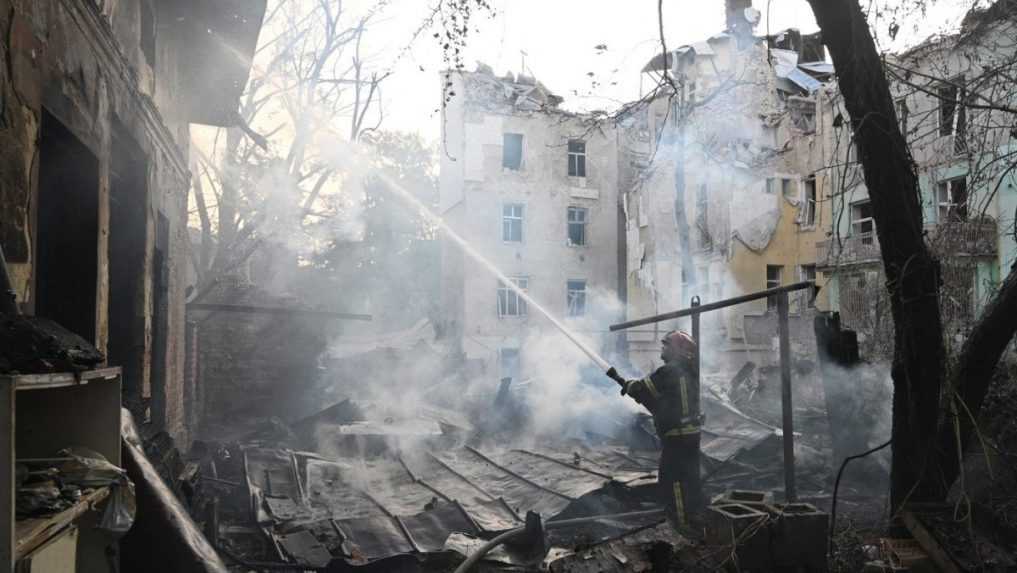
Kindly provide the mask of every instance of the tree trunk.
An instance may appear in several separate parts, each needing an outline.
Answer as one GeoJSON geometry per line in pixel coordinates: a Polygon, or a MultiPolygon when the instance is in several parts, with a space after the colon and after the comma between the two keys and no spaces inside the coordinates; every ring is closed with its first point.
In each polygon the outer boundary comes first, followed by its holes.
{"type": "Polygon", "coordinates": [[[919,185],[914,163],[899,128],[888,84],[869,28],[857,0],[809,0],[838,75],[839,86],[850,118],[859,157],[869,193],[886,276],[894,325],[895,343],[892,373],[894,387],[893,410],[893,453],[891,475],[891,504],[896,509],[905,501],[929,501],[943,499],[948,487],[940,473],[940,453],[933,438],[939,431],[941,395],[944,372],[944,349],[938,295],[938,264],[924,244],[919,185]]]}
{"type": "Polygon", "coordinates": [[[959,443],[963,449],[970,445],[977,418],[1001,356],[1017,331],[1017,267],[1014,267],[993,297],[988,303],[961,349],[952,378],[960,402],[957,406],[957,427],[952,422],[941,427],[939,442],[944,452],[943,477],[945,483],[952,484],[959,474],[962,452],[957,451],[958,441],[956,433],[959,429],[959,443]]]}

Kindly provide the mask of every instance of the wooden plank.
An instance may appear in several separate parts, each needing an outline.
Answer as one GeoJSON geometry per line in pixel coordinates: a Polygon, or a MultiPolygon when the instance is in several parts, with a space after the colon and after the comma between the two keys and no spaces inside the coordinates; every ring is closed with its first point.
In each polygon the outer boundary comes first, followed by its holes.
{"type": "Polygon", "coordinates": [[[106,499],[110,492],[109,487],[102,487],[84,496],[71,507],[54,515],[17,521],[15,525],[15,560],[20,559],[71,524],[96,505],[106,499]]]}
{"type": "Polygon", "coordinates": [[[33,374],[11,375],[0,376],[0,383],[14,384],[18,390],[47,389],[80,385],[102,380],[111,381],[119,377],[121,372],[120,367],[112,367],[76,373],[68,372],[33,374]]]}
{"type": "Polygon", "coordinates": [[[18,390],[28,390],[38,388],[51,388],[75,385],[77,381],[72,373],[63,372],[59,373],[33,374],[6,376],[0,377],[0,381],[6,383],[15,385],[18,390]]]}
{"type": "Polygon", "coordinates": [[[942,573],[960,573],[960,570],[944,548],[939,543],[934,536],[924,525],[912,511],[903,511],[902,516],[905,525],[915,539],[919,543],[942,573]]]}

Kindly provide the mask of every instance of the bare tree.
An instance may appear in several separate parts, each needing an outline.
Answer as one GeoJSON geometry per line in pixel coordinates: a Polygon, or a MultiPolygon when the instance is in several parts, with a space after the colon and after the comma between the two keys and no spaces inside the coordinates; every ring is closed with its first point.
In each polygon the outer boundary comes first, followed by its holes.
{"type": "Polygon", "coordinates": [[[357,188],[357,176],[344,166],[336,148],[343,142],[356,142],[364,133],[377,129],[382,121],[381,88],[390,71],[381,71],[364,51],[364,41],[373,20],[388,2],[381,0],[359,16],[349,12],[341,0],[274,1],[270,4],[263,30],[264,38],[256,54],[253,69],[234,127],[218,130],[211,142],[195,141],[197,159],[192,187],[193,215],[200,224],[201,240],[192,260],[198,276],[197,299],[206,295],[223,276],[239,269],[269,240],[287,243],[320,241],[328,222],[359,201],[354,194],[341,192],[357,188]]]}

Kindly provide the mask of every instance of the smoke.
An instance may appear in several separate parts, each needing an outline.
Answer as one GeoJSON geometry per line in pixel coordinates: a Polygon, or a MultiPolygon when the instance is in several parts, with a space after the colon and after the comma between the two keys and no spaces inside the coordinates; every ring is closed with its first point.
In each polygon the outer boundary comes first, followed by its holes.
{"type": "MultiPolygon", "coordinates": [[[[584,439],[590,434],[613,437],[628,424],[633,413],[642,410],[633,400],[620,396],[619,387],[557,331],[545,329],[534,329],[526,335],[522,348],[523,356],[529,357],[526,367],[532,378],[525,392],[525,399],[532,417],[528,428],[529,434],[526,438],[539,439],[551,436],[584,439]]],[[[588,295],[588,311],[585,315],[569,320],[570,326],[588,341],[586,345],[596,348],[608,348],[618,335],[607,332],[606,326],[622,315],[623,306],[614,294],[602,289],[592,289],[588,295]]],[[[609,354],[614,364],[622,364],[621,357],[609,354]]],[[[640,377],[647,373],[630,373],[640,377]]]]}

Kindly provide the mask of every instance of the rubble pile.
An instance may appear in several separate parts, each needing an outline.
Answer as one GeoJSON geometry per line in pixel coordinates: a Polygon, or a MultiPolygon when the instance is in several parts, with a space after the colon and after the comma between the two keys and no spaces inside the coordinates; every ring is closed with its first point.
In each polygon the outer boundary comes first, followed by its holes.
{"type": "MultiPolygon", "coordinates": [[[[239,570],[292,566],[307,570],[378,567],[390,571],[410,562],[418,570],[446,570],[496,534],[525,526],[528,514],[538,514],[544,523],[592,517],[581,526],[548,529],[549,550],[539,560],[551,571],[632,570],[636,563],[673,560],[691,544],[658,525],[663,519],[656,496],[657,438],[647,415],[635,414],[616,435],[527,443],[483,417],[475,422],[458,412],[422,405],[415,413],[393,412],[383,404],[346,399],[291,424],[269,417],[240,441],[199,444],[179,473],[193,513],[218,551],[239,570]]],[[[736,408],[723,394],[704,396],[703,470],[708,493],[717,494],[732,487],[779,486],[782,478],[779,429],[736,408]]],[[[508,569],[539,566],[511,548],[490,553],[485,562],[508,569]]],[[[520,400],[500,395],[495,409],[520,400]]],[[[826,476],[816,473],[814,493],[819,494],[826,476]]],[[[512,424],[512,416],[502,416],[502,424],[512,424]]],[[[767,515],[784,514],[781,507],[767,515]]]]}
{"type": "MultiPolygon", "coordinates": [[[[654,508],[655,462],[651,451],[640,460],[619,449],[603,447],[484,449],[465,444],[452,446],[462,429],[450,424],[429,424],[427,419],[371,419],[371,405],[345,401],[284,429],[277,424],[275,437],[258,431],[247,441],[211,446],[192,478],[196,494],[191,508],[204,520],[212,541],[223,554],[242,567],[255,563],[299,564],[302,568],[320,570],[342,563],[348,566],[389,566],[409,556],[441,566],[459,544],[524,525],[526,513],[535,512],[547,519],[624,514],[654,508]],[[332,458],[300,449],[303,445],[340,454],[332,458]]],[[[555,542],[565,545],[602,540],[658,522],[660,517],[642,515],[627,519],[617,517],[573,531],[557,532],[555,542]]]]}

